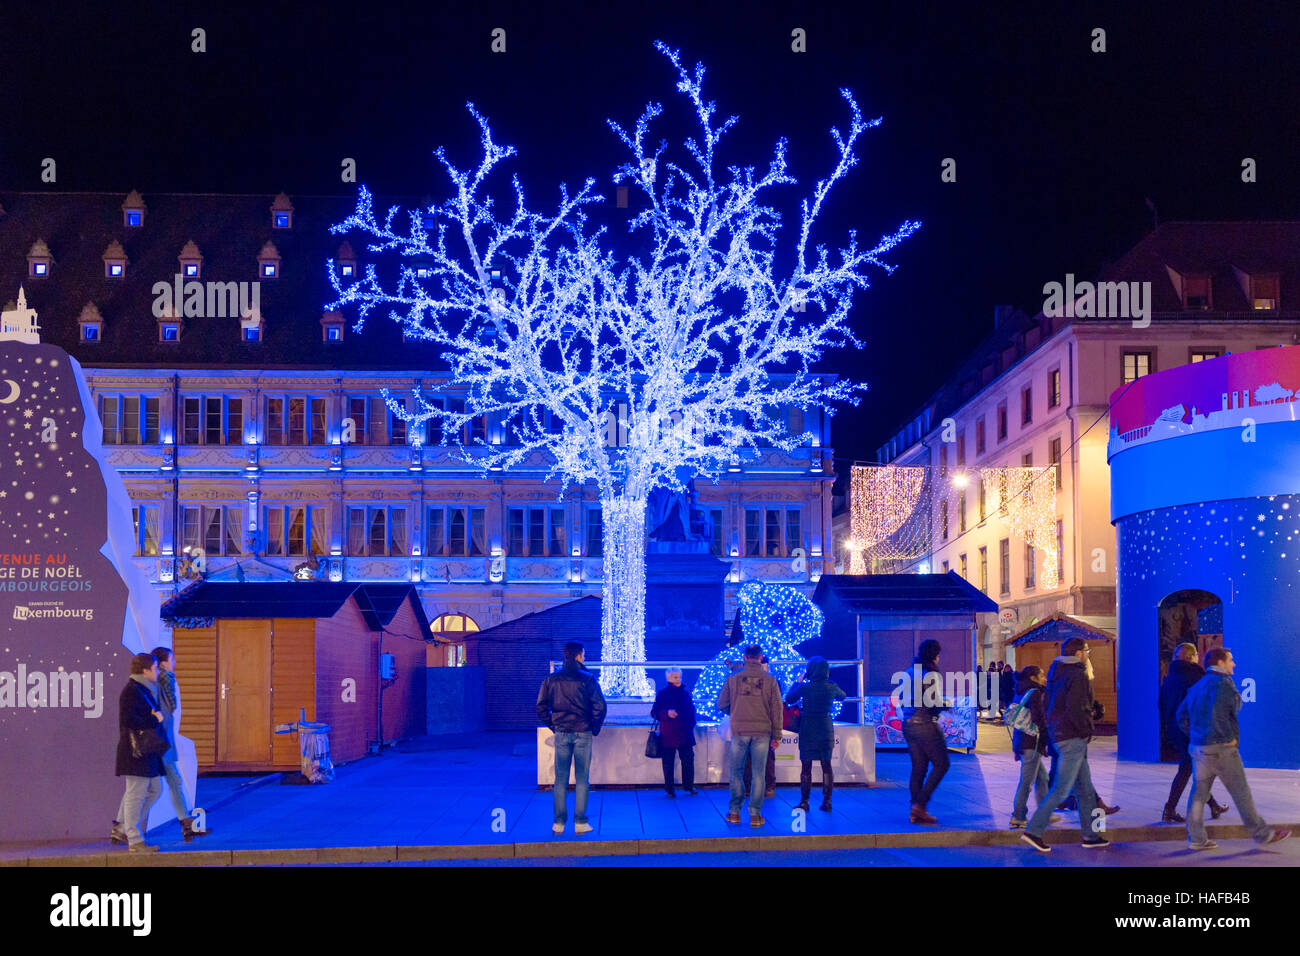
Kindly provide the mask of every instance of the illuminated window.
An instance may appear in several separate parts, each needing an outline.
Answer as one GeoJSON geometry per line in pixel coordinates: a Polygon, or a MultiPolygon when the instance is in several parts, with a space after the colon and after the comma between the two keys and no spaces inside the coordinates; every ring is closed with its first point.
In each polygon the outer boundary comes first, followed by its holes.
{"type": "Polygon", "coordinates": [[[1209,349],[1200,348],[1190,350],[1189,355],[1189,363],[1194,364],[1223,356],[1223,349],[1209,349]]]}
{"type": "Polygon", "coordinates": [[[1061,402],[1061,370],[1058,368],[1049,372],[1048,381],[1048,402],[1049,408],[1055,408],[1060,406],[1061,402]]]}
{"type": "Polygon", "coordinates": [[[457,613],[446,613],[439,616],[430,624],[430,628],[438,640],[437,645],[430,645],[427,654],[427,666],[464,666],[466,662],[466,651],[465,636],[480,631],[479,625],[468,615],[457,613]]]}
{"type": "Polygon", "coordinates": [[[1128,384],[1143,376],[1150,374],[1153,370],[1153,353],[1149,351],[1127,351],[1123,353],[1122,384],[1128,384]]]}

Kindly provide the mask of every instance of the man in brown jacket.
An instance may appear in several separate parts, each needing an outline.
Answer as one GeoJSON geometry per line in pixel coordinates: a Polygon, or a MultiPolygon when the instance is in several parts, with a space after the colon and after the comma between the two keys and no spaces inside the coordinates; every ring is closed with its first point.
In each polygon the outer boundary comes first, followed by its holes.
{"type": "Polygon", "coordinates": [[[763,827],[762,806],[767,752],[779,744],[783,715],[781,695],[775,678],[762,668],[762,649],[757,645],[748,645],[744,651],[744,668],[728,677],[719,694],[717,709],[730,715],[732,738],[730,757],[730,803],[727,823],[740,824],[740,808],[743,798],[742,776],[746,757],[750,757],[752,775],[749,804],[752,827],[763,827]]]}

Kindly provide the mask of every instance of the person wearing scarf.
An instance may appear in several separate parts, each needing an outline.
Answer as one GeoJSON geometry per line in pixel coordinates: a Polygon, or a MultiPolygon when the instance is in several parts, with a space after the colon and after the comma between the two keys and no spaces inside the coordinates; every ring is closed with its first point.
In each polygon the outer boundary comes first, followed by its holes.
{"type": "Polygon", "coordinates": [[[116,755],[116,775],[125,778],[125,793],[119,809],[120,820],[114,821],[111,839],[118,843],[124,836],[130,853],[156,851],[157,847],[146,842],[144,837],[149,811],[161,794],[162,754],[134,755],[131,740],[131,730],[161,730],[163,719],[157,700],[158,665],[152,654],[142,653],[132,656],[130,677],[119,698],[119,738],[116,755]]]}

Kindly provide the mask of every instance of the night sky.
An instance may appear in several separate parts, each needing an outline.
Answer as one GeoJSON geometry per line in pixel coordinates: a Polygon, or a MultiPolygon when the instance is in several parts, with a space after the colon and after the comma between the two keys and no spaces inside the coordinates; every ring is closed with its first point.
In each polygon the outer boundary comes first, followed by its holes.
{"type": "Polygon", "coordinates": [[[338,175],[343,157],[356,158],[359,180],[379,195],[442,198],[446,183],[430,151],[440,144],[464,164],[476,156],[477,134],[463,104],[470,99],[491,118],[496,139],[518,147],[517,169],[537,206],[563,181],[577,185],[590,174],[611,197],[610,174],[624,156],[604,118],[631,125],[651,98],[668,107],[655,130],[676,145],[692,130],[667,62],[650,45],[660,38],[710,69],[706,87],[723,111],[742,118],[723,145],[724,161],[765,167],[776,138],[789,137],[791,168],[802,185],[784,193],[791,225],[797,199],[834,160],[829,126],[846,122],[838,87],[850,86],[867,116],[885,118],[860,144],[860,163],[839,190],[820,236],[835,245],[853,225],[869,240],[914,217],[925,227],[892,256],[899,269],[857,299],[855,325],[866,349],[830,357],[825,367],[870,383],[861,407],[837,415],[833,438],[838,455],[865,460],[990,330],[996,303],[1038,311],[1044,282],[1094,273],[1152,228],[1151,199],[1161,219],[1300,219],[1296,98],[1300,20],[1294,4],[1087,5],[1088,10],[986,11],[979,5],[861,5],[855,12],[802,4],[631,4],[369,4],[252,5],[237,14],[214,4],[7,5],[0,37],[5,104],[0,113],[0,190],[118,191],[353,195],[338,175]],[[57,159],[58,184],[41,184],[40,163],[46,156],[57,159]],[[507,30],[507,53],[490,53],[490,31],[507,30]],[[957,159],[957,183],[939,181],[943,158],[957,159]],[[206,29],[207,53],[191,53],[190,30],[206,29]],[[807,30],[807,53],[791,53],[791,29],[807,30]],[[1241,182],[1242,158],[1257,160],[1258,182],[1241,182]],[[1105,28],[1107,53],[1090,52],[1094,27],[1105,28]]]}

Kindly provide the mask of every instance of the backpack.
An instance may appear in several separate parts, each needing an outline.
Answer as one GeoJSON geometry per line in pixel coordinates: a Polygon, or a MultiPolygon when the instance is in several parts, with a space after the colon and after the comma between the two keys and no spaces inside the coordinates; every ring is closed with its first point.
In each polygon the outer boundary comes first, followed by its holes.
{"type": "Polygon", "coordinates": [[[1021,732],[1027,735],[1037,737],[1040,732],[1038,726],[1033,722],[1028,704],[1029,696],[1040,688],[1033,688],[1025,693],[1019,701],[1013,703],[1006,708],[1003,717],[1004,724],[1011,730],[1021,732]]]}

